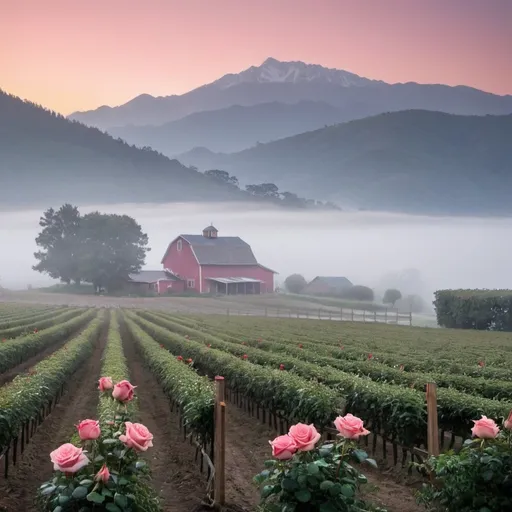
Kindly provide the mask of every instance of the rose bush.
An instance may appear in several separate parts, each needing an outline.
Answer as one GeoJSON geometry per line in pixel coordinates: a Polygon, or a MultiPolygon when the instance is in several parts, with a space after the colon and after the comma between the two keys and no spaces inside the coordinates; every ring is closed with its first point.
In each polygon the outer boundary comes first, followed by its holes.
{"type": "Polygon", "coordinates": [[[376,467],[375,462],[362,450],[357,447],[355,439],[363,435],[368,435],[369,431],[365,429],[361,420],[351,415],[336,418],[335,425],[339,432],[338,441],[319,443],[320,435],[313,425],[297,424],[292,426],[287,435],[280,436],[270,442],[274,459],[265,463],[266,469],[256,476],[254,480],[261,490],[261,502],[262,510],[270,512],[333,512],[337,511],[352,512],[368,510],[379,510],[364,502],[358,495],[360,487],[367,479],[351,464],[355,462],[365,462],[376,467]]]}
{"type": "Polygon", "coordinates": [[[466,441],[459,452],[450,451],[437,457],[432,457],[424,464],[418,467],[436,478],[435,484],[425,485],[418,498],[420,502],[434,509],[449,512],[504,512],[512,509],[512,429],[512,411],[504,422],[501,432],[495,421],[484,416],[478,420],[474,420],[474,426],[472,430],[473,438],[466,441]]]}

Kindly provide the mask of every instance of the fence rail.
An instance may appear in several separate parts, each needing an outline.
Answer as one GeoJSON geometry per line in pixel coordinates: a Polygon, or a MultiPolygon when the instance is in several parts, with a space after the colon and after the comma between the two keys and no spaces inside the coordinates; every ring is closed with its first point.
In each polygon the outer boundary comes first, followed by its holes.
{"type": "Polygon", "coordinates": [[[318,310],[308,309],[268,308],[262,309],[249,308],[247,309],[236,309],[230,308],[226,310],[226,315],[243,316],[259,316],[281,318],[291,318],[312,319],[338,321],[347,321],[369,323],[381,323],[397,325],[407,325],[412,326],[412,312],[400,312],[396,310],[385,310],[381,311],[349,308],[341,308],[337,311],[330,310],[319,308],[318,310]]]}

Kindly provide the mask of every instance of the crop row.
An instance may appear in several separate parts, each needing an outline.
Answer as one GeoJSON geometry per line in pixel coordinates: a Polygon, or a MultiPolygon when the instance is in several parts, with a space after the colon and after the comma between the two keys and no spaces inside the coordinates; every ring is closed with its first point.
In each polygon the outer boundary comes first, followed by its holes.
{"type": "Polygon", "coordinates": [[[98,313],[93,309],[85,311],[79,315],[65,322],[44,330],[39,333],[35,333],[0,344],[0,373],[4,372],[25,361],[48,347],[65,339],[82,327],[94,317],[98,313]]]}
{"type": "MultiPolygon", "coordinates": [[[[503,380],[489,379],[458,374],[431,372],[431,373],[407,371],[403,368],[392,367],[382,363],[372,354],[373,358],[369,361],[367,353],[365,359],[343,359],[344,352],[339,347],[335,350],[320,344],[310,343],[301,343],[299,349],[299,344],[282,341],[251,340],[253,341],[245,342],[247,346],[255,347],[261,350],[289,355],[319,365],[333,367],[346,372],[369,377],[372,381],[392,383],[424,390],[427,382],[434,382],[439,386],[445,388],[452,388],[462,392],[491,399],[512,399],[512,382],[503,380]]],[[[238,338],[218,332],[214,334],[221,339],[236,343],[238,338]]],[[[168,320],[191,327],[191,322],[178,318],[167,318],[168,320]]]]}
{"type": "MultiPolygon", "coordinates": [[[[286,336],[280,336],[274,332],[260,336],[260,330],[257,335],[247,336],[247,330],[237,335],[227,324],[224,329],[217,326],[218,319],[209,319],[215,327],[213,329],[201,322],[196,321],[195,328],[198,330],[216,333],[224,338],[243,340],[250,346],[271,346],[276,343],[280,346],[286,345],[296,347],[301,344],[305,350],[318,355],[337,359],[361,362],[367,360],[371,352],[373,361],[395,370],[403,366],[403,373],[433,373],[439,375],[439,368],[443,368],[444,375],[465,377],[460,379],[455,378],[449,385],[457,389],[470,391],[471,383],[466,379],[470,377],[506,381],[512,380],[512,369],[499,367],[492,365],[478,366],[476,357],[474,365],[462,364],[452,360],[447,361],[436,359],[433,354],[429,354],[422,360],[414,349],[414,357],[400,354],[386,342],[382,342],[381,349],[370,352],[361,348],[348,346],[345,342],[338,341],[336,345],[322,341],[308,339],[304,340],[286,336]],[[262,338],[263,342],[258,341],[262,338]]],[[[474,392],[489,398],[496,396],[511,396],[508,389],[504,394],[495,395],[496,384],[489,384],[489,389],[485,389],[486,383],[482,381],[475,383],[474,392]]],[[[192,327],[192,319],[184,319],[172,316],[172,320],[192,327]]],[[[459,346],[453,349],[454,354],[465,351],[459,346]]],[[[409,384],[415,381],[416,374],[409,379],[409,384]]],[[[448,382],[443,380],[439,385],[448,385],[448,382]]],[[[160,316],[165,316],[160,313],[154,313],[160,316]]],[[[438,331],[431,329],[434,333],[438,331]]],[[[407,375],[403,378],[408,379],[407,375]]]]}
{"type": "Polygon", "coordinates": [[[205,443],[212,440],[213,429],[214,387],[207,377],[200,376],[189,366],[180,362],[171,354],[160,347],[152,338],[130,319],[126,317],[125,321],[127,330],[134,342],[140,355],[148,368],[156,377],[167,396],[178,404],[182,412],[183,420],[188,429],[194,430],[205,443]]]}
{"type": "MultiPolygon", "coordinates": [[[[214,347],[238,357],[247,356],[249,361],[258,364],[277,368],[282,364],[289,370],[307,379],[313,379],[336,390],[345,396],[349,412],[361,415],[366,415],[365,419],[379,424],[379,428],[389,436],[396,435],[404,442],[410,442],[421,438],[425,430],[425,400],[422,392],[382,382],[374,382],[365,377],[361,377],[329,366],[323,366],[315,362],[309,362],[287,354],[273,354],[257,348],[225,341],[217,337],[205,334],[150,313],[140,312],[140,316],[172,331],[201,338],[214,347]],[[373,417],[368,417],[368,411],[375,411],[373,417]]],[[[492,417],[505,417],[512,408],[512,403],[502,402],[469,395],[453,389],[438,389],[439,425],[445,430],[463,435],[468,432],[474,418],[484,413],[492,417]]]]}
{"type": "Polygon", "coordinates": [[[229,386],[256,402],[261,406],[286,415],[290,421],[296,420],[316,424],[321,427],[330,424],[334,417],[343,411],[344,404],[338,393],[321,384],[304,379],[292,373],[261,367],[216,349],[207,347],[203,343],[186,339],[138,316],[131,312],[125,312],[126,316],[137,324],[155,340],[176,355],[180,355],[186,358],[192,358],[196,367],[209,376],[220,375],[224,376],[229,386]]]}
{"type": "Polygon", "coordinates": [[[76,309],[65,309],[67,310],[56,312],[46,313],[44,317],[31,317],[20,324],[6,329],[0,330],[0,338],[5,339],[12,339],[21,335],[31,333],[35,331],[38,332],[50,327],[55,326],[79,315],[84,310],[76,309]]]}
{"type": "Polygon", "coordinates": [[[0,322],[6,321],[12,319],[25,316],[32,315],[55,309],[55,306],[45,306],[29,307],[17,305],[9,304],[2,304],[0,307],[0,322]]]}
{"type": "Polygon", "coordinates": [[[48,310],[26,313],[20,316],[20,315],[15,316],[14,318],[0,319],[0,336],[5,337],[7,336],[2,331],[20,326],[33,323],[34,321],[44,320],[53,316],[57,315],[65,310],[66,308],[57,308],[53,310],[48,310]]]}
{"type": "Polygon", "coordinates": [[[67,343],[63,347],[40,362],[29,373],[19,375],[12,381],[0,388],[0,409],[2,413],[0,417],[0,453],[8,446],[13,438],[17,437],[21,427],[28,421],[36,417],[42,408],[52,401],[60,388],[92,352],[93,348],[93,342],[100,330],[103,320],[103,313],[92,320],[83,332],[67,343]]]}

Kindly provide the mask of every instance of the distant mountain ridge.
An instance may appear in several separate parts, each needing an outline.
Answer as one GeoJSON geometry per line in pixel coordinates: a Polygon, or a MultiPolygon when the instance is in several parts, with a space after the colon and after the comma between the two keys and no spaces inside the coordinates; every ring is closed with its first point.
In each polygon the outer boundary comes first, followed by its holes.
{"type": "Polygon", "coordinates": [[[73,113],[70,118],[103,129],[117,128],[128,125],[159,125],[180,119],[196,112],[224,109],[235,105],[246,106],[276,102],[292,104],[304,101],[320,101],[343,110],[345,120],[355,119],[386,112],[413,109],[424,109],[464,115],[482,115],[487,114],[502,115],[512,113],[512,96],[500,96],[463,86],[452,87],[444,85],[407,83],[393,84],[367,79],[346,71],[329,69],[321,66],[299,62],[283,62],[270,58],[259,66],[250,68],[237,74],[228,74],[209,84],[204,85],[184,94],[156,98],[144,93],[123,105],[115,107],[104,106],[92,111],[73,113]]]}
{"type": "Polygon", "coordinates": [[[180,161],[202,168],[221,168],[238,177],[242,182],[255,179],[273,182],[281,188],[289,188],[300,194],[305,191],[317,198],[356,208],[417,213],[480,215],[485,214],[512,215],[512,116],[459,116],[437,112],[412,110],[384,114],[316,130],[230,154],[215,154],[201,147],[179,156],[180,161]]]}

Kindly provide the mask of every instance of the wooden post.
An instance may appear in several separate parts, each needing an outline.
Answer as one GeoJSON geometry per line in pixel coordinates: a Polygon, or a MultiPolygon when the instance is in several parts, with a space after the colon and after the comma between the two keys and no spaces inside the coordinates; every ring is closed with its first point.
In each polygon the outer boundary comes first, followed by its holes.
{"type": "Polygon", "coordinates": [[[214,464],[215,469],[214,492],[214,499],[215,509],[220,510],[225,504],[225,412],[226,408],[225,399],[225,384],[224,377],[216,375],[215,380],[216,393],[215,408],[214,414],[215,414],[214,464]]]}
{"type": "Polygon", "coordinates": [[[318,314],[318,319],[321,319],[321,311],[319,307],[318,314]]]}
{"type": "Polygon", "coordinates": [[[341,306],[340,311],[340,321],[343,321],[343,309],[341,306]]]}
{"type": "Polygon", "coordinates": [[[439,448],[439,434],[438,419],[437,402],[436,383],[427,383],[426,395],[427,403],[428,425],[428,454],[431,456],[438,456],[440,451],[439,448]]]}
{"type": "Polygon", "coordinates": [[[396,315],[396,323],[398,326],[399,322],[399,313],[397,308],[396,315]]]}
{"type": "Polygon", "coordinates": [[[409,314],[409,325],[412,326],[412,310],[409,314]]]}
{"type": "Polygon", "coordinates": [[[377,312],[378,311],[374,310],[374,322],[377,323],[377,312]]]}
{"type": "Polygon", "coordinates": [[[352,307],[351,314],[351,320],[353,323],[354,319],[354,311],[352,307]]]}
{"type": "Polygon", "coordinates": [[[388,321],[388,308],[386,308],[385,311],[385,322],[387,325],[388,321]]]}
{"type": "Polygon", "coordinates": [[[363,322],[366,322],[366,314],[365,316],[366,310],[363,310],[363,322]]]}

